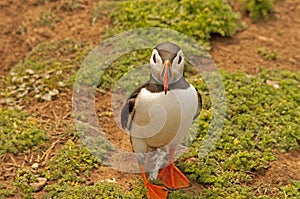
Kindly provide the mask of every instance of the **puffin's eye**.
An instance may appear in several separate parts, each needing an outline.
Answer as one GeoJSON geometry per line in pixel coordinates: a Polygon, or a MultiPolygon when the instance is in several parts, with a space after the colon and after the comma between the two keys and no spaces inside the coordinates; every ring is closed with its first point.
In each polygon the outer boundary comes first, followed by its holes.
{"type": "Polygon", "coordinates": [[[154,53],[153,58],[154,63],[156,63],[156,55],[154,53]]]}
{"type": "Polygon", "coordinates": [[[178,64],[180,64],[182,60],[182,59],[181,55],[180,57],[179,55],[178,64]]]}

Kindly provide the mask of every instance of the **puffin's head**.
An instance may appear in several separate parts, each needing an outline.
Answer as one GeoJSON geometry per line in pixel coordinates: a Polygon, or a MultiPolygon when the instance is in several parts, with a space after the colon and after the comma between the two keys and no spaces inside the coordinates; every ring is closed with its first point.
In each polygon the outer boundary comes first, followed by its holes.
{"type": "Polygon", "coordinates": [[[165,42],[159,44],[154,48],[150,59],[150,63],[152,72],[152,77],[157,81],[163,84],[165,93],[166,95],[168,88],[169,84],[171,84],[175,82],[180,79],[183,75],[184,65],[184,59],[183,54],[180,48],[176,44],[169,42],[165,42]]]}

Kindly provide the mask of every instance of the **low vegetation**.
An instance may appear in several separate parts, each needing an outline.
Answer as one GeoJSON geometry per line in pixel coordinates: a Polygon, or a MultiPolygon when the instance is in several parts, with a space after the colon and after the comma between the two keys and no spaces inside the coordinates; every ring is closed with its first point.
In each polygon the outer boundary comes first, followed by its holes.
{"type": "Polygon", "coordinates": [[[264,47],[260,47],[257,49],[257,53],[261,55],[265,60],[276,60],[278,57],[278,55],[276,51],[274,50],[269,50],[264,47]]]}
{"type": "Polygon", "coordinates": [[[66,87],[71,87],[74,80],[74,74],[87,54],[88,50],[88,47],[79,42],[71,40],[64,40],[66,41],[57,42],[43,43],[39,45],[34,49],[33,49],[24,62],[21,62],[15,66],[5,78],[4,83],[4,88],[0,93],[2,99],[1,103],[13,106],[17,106],[21,109],[20,104],[28,103],[35,100],[42,101],[50,101],[54,99],[58,93],[64,91],[66,87]]]}
{"type": "Polygon", "coordinates": [[[0,109],[0,157],[3,157],[5,154],[10,153],[16,154],[21,153],[27,150],[38,146],[45,143],[48,140],[46,132],[39,127],[39,121],[35,118],[23,112],[16,110],[0,109]]]}
{"type": "MultiPolygon", "coordinates": [[[[296,72],[273,70],[261,70],[257,75],[249,75],[243,72],[220,71],[223,81],[226,94],[227,112],[224,127],[220,138],[210,153],[204,157],[199,154],[200,147],[207,132],[212,118],[209,92],[204,81],[201,76],[190,69],[186,69],[186,75],[189,81],[199,89],[203,97],[204,108],[200,116],[197,135],[188,152],[184,153],[177,161],[177,165],[186,173],[193,183],[199,184],[203,189],[198,192],[192,193],[185,190],[170,191],[169,198],[214,198],[258,198],[262,199],[273,198],[299,198],[300,182],[296,181],[274,185],[272,195],[268,194],[270,190],[260,191],[258,185],[254,185],[254,177],[261,171],[269,167],[271,161],[276,160],[275,151],[286,152],[299,149],[300,137],[300,96],[299,92],[300,78],[300,73],[296,72]]],[[[42,129],[37,118],[23,111],[17,110],[23,108],[24,103],[54,100],[58,94],[72,88],[76,72],[84,58],[90,50],[89,46],[80,42],[67,40],[68,41],[45,43],[40,45],[33,50],[24,61],[16,65],[3,81],[3,91],[1,91],[1,104],[12,109],[4,108],[0,110],[0,157],[10,154],[22,154],[29,150],[45,150],[49,144],[48,132],[42,129]]],[[[92,24],[108,13],[102,7],[115,9],[110,15],[114,28],[107,31],[107,35],[134,28],[155,26],[170,28],[184,33],[196,39],[200,43],[208,46],[212,35],[230,36],[242,27],[238,13],[233,12],[229,1],[221,0],[163,1],[159,4],[155,1],[141,1],[135,1],[100,3],[91,16],[92,24]],[[167,9],[159,9],[162,5],[167,9]]],[[[96,159],[82,144],[76,133],[71,136],[66,133],[66,141],[49,160],[46,165],[34,171],[27,165],[17,168],[16,174],[11,184],[4,185],[0,184],[0,198],[20,196],[24,198],[33,198],[36,190],[29,184],[37,181],[38,177],[46,178],[48,183],[42,190],[45,198],[145,198],[145,191],[141,180],[135,180],[131,192],[124,192],[123,188],[115,184],[106,182],[98,183],[89,183],[90,174],[102,164],[101,159],[96,159]]],[[[124,74],[138,65],[148,63],[150,50],[132,52],[115,61],[101,77],[98,88],[105,92],[115,84],[124,74]]],[[[273,11],[273,2],[269,0],[244,0],[245,9],[254,21],[262,18],[266,20],[273,11]]],[[[80,1],[61,1],[61,11],[71,12],[80,8],[80,1]]],[[[45,13],[41,15],[38,25],[42,26],[55,24],[55,15],[45,13]]],[[[277,59],[277,53],[260,47],[257,52],[269,61],[277,59]]],[[[37,0],[36,5],[44,4],[47,0],[37,0]]],[[[137,85],[127,85],[131,90],[137,85]]]]}
{"type": "MultiPolygon", "coordinates": [[[[199,157],[199,151],[203,138],[206,134],[208,126],[206,122],[209,121],[211,113],[205,109],[201,115],[199,136],[192,145],[189,152],[180,159],[179,163],[186,172],[190,174],[190,178],[202,184],[210,185],[212,189],[205,190],[204,193],[211,194],[213,189],[214,198],[220,197],[221,198],[243,196],[247,198],[252,198],[256,188],[244,185],[251,184],[253,176],[253,172],[268,168],[270,161],[276,160],[274,149],[284,152],[299,149],[300,132],[299,129],[300,120],[299,109],[299,92],[297,92],[300,78],[300,73],[294,73],[286,71],[263,71],[259,74],[255,76],[250,76],[244,73],[238,73],[234,74],[223,71],[222,74],[226,91],[227,113],[225,124],[221,138],[209,155],[203,158],[199,157]],[[268,80],[276,81],[279,87],[267,84],[268,80]]],[[[203,94],[208,95],[208,92],[202,87],[203,94]]]]}
{"type": "MultiPolygon", "coordinates": [[[[188,152],[183,155],[177,163],[188,175],[191,180],[207,187],[202,192],[198,194],[197,198],[221,198],[232,197],[259,198],[271,198],[263,193],[254,194],[258,188],[251,186],[254,173],[262,169],[268,168],[270,161],[276,160],[274,148],[282,152],[299,149],[300,133],[299,135],[300,117],[299,102],[300,97],[297,91],[300,81],[300,73],[294,73],[286,71],[273,71],[263,70],[258,75],[250,76],[244,73],[232,73],[221,71],[225,87],[227,103],[227,114],[225,124],[221,138],[209,155],[205,157],[198,157],[199,148],[207,131],[211,118],[211,110],[207,104],[200,116],[199,133],[188,152]],[[267,84],[267,80],[276,81],[279,87],[267,84]]],[[[138,185],[138,189],[130,193],[124,193],[114,185],[102,183],[89,186],[83,185],[93,169],[97,168],[100,162],[91,155],[80,143],[69,140],[61,150],[50,161],[45,170],[38,172],[49,180],[59,180],[54,184],[50,185],[45,188],[49,193],[47,197],[55,196],[65,198],[71,198],[70,193],[75,197],[79,195],[87,199],[92,195],[96,197],[105,196],[124,198],[141,198],[144,192],[142,184],[138,185]],[[105,192],[108,188],[112,192],[105,192]]],[[[292,197],[298,197],[299,182],[292,182],[286,185],[278,185],[277,190],[278,198],[286,194],[292,197]]],[[[201,77],[197,75],[189,78],[200,90],[205,101],[209,100],[209,93],[201,77]]],[[[171,192],[169,198],[193,198],[195,197],[181,191],[171,192]]],[[[23,186],[24,193],[33,190],[23,186]]],[[[19,187],[23,181],[18,180],[19,187]]]]}
{"type": "Polygon", "coordinates": [[[202,43],[208,45],[208,41],[211,37],[212,34],[217,34],[223,36],[231,36],[236,32],[240,25],[238,22],[239,18],[239,14],[234,12],[233,11],[228,1],[222,0],[188,0],[177,1],[175,0],[165,0],[158,3],[155,1],[149,1],[142,0],[138,1],[129,1],[120,3],[113,12],[110,12],[114,27],[113,33],[117,32],[142,27],[157,27],[173,29],[192,37],[202,43]],[[162,6],[166,9],[161,9],[162,6]]]}
{"type": "Polygon", "coordinates": [[[241,0],[239,1],[243,2],[243,8],[249,15],[252,20],[253,21],[255,22],[259,20],[260,19],[268,20],[270,16],[274,11],[274,0],[241,0]]]}

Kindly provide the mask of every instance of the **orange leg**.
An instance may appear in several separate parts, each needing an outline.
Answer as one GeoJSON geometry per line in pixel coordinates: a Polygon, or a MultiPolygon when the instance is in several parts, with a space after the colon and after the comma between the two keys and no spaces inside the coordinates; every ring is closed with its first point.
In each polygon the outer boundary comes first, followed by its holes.
{"type": "Polygon", "coordinates": [[[161,170],[158,176],[158,178],[160,178],[163,184],[168,188],[173,190],[175,189],[187,187],[191,186],[190,182],[186,176],[175,166],[174,162],[174,158],[175,148],[172,147],[170,150],[170,157],[169,164],[161,170]]]}
{"type": "Polygon", "coordinates": [[[150,199],[166,199],[168,194],[168,192],[166,188],[162,186],[155,185],[150,183],[147,178],[145,172],[144,165],[140,165],[140,169],[142,174],[143,179],[145,188],[148,190],[147,193],[147,198],[150,199]]]}

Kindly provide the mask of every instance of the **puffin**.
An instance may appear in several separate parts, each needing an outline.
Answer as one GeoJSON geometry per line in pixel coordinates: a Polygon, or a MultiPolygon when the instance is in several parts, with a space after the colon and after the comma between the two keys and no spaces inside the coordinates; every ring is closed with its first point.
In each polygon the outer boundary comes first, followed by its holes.
{"type": "Polygon", "coordinates": [[[168,189],[172,190],[191,186],[189,179],[175,166],[174,161],[176,146],[181,143],[188,131],[194,119],[198,117],[202,108],[202,99],[200,94],[194,86],[188,83],[184,76],[184,58],[183,53],[180,47],[174,43],[167,41],[159,44],[154,47],[150,60],[151,71],[150,78],[147,82],[135,89],[126,101],[121,111],[121,122],[122,128],[130,132],[130,140],[134,150],[147,193],[147,199],[166,199],[168,194],[168,189]],[[160,148],[167,148],[169,156],[169,164],[161,169],[157,177],[160,179],[163,186],[151,183],[147,176],[145,167],[148,163],[145,158],[147,153],[152,152],[160,148]]]}

